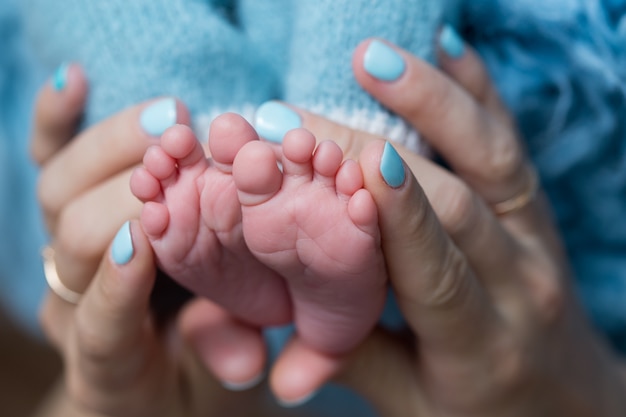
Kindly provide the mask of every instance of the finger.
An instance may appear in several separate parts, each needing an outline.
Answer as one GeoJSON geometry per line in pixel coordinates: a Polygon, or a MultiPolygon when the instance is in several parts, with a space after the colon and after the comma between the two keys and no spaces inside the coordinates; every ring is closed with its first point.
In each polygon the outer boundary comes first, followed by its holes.
{"type": "Polygon", "coordinates": [[[370,45],[379,45],[383,42],[368,40],[357,47],[353,62],[354,73],[359,83],[379,101],[413,125],[471,187],[489,203],[493,204],[508,200],[526,190],[530,179],[525,156],[517,139],[516,132],[491,115],[468,93],[459,85],[427,63],[401,50],[386,44],[384,49],[396,57],[405,65],[404,70],[394,81],[384,81],[374,75],[374,71],[364,69],[381,57],[371,53],[370,45]]]}
{"type": "Polygon", "coordinates": [[[149,311],[149,299],[156,272],[151,248],[137,221],[132,221],[125,224],[118,232],[107,256],[105,256],[92,285],[81,300],[76,310],[75,326],[73,334],[74,354],[69,357],[70,375],[70,384],[88,380],[87,386],[95,387],[94,392],[99,392],[100,387],[103,394],[125,386],[144,371],[143,367],[150,357],[149,347],[154,345],[146,342],[153,336],[148,325],[149,311]]]}
{"type": "Polygon", "coordinates": [[[438,355],[453,354],[462,357],[478,351],[499,323],[498,316],[488,296],[476,278],[466,259],[441,227],[422,190],[415,179],[404,166],[402,161],[389,144],[381,141],[372,144],[363,152],[360,161],[365,179],[365,188],[370,191],[378,207],[383,249],[385,253],[390,279],[395,290],[398,301],[407,321],[419,339],[421,348],[438,355]]]}
{"type": "Polygon", "coordinates": [[[185,308],[181,314],[179,321],[182,335],[192,347],[204,365],[222,384],[226,388],[232,391],[240,391],[250,389],[262,381],[265,375],[264,371],[266,351],[260,329],[249,326],[237,320],[220,307],[208,300],[198,299],[185,308]]]}
{"type": "Polygon", "coordinates": [[[420,185],[431,207],[443,229],[466,258],[481,283],[492,296],[501,295],[500,289],[505,288],[515,291],[519,290],[519,283],[516,279],[518,271],[511,267],[524,254],[519,244],[502,226],[491,210],[480,197],[475,194],[464,182],[444,168],[424,158],[413,158],[412,167],[405,162],[415,177],[421,181],[420,185]]]}
{"type": "Polygon", "coordinates": [[[319,389],[335,375],[339,372],[345,360],[343,356],[326,355],[306,345],[299,337],[295,336],[285,347],[276,361],[273,367],[270,378],[270,384],[274,394],[282,405],[286,407],[295,407],[303,404],[313,398],[319,389]]]}
{"type": "Polygon", "coordinates": [[[100,184],[90,189],[72,200],[62,209],[54,226],[56,234],[53,244],[55,251],[56,270],[64,285],[76,292],[83,293],[89,284],[97,269],[103,254],[119,228],[127,219],[138,218],[142,205],[131,193],[129,187],[130,170],[127,170],[100,184]]]}
{"type": "Polygon", "coordinates": [[[189,115],[182,103],[166,98],[135,106],[119,113],[85,131],[69,143],[67,147],[50,159],[42,171],[39,182],[38,193],[46,218],[54,220],[64,205],[79,194],[110,177],[141,162],[145,150],[157,141],[159,134],[174,123],[189,123],[189,115]]]}
{"type": "Polygon", "coordinates": [[[72,138],[78,126],[84,107],[88,89],[87,81],[81,68],[74,64],[63,64],[57,70],[49,82],[44,85],[39,92],[35,107],[34,128],[30,145],[31,156],[37,164],[42,165],[72,138]]]}
{"type": "Polygon", "coordinates": [[[481,105],[485,107],[487,111],[499,118],[505,124],[513,125],[509,114],[501,100],[484,64],[474,49],[463,40],[459,34],[452,26],[446,25],[440,31],[438,37],[438,59],[440,67],[450,76],[481,105]]]}

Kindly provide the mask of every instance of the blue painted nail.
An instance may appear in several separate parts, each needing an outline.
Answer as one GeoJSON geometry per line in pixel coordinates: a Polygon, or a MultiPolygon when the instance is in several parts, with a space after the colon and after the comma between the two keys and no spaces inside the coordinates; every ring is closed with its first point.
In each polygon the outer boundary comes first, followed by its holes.
{"type": "Polygon", "coordinates": [[[161,136],[166,129],[174,125],[177,119],[176,100],[172,98],[165,98],[155,102],[143,110],[140,117],[140,122],[143,129],[149,134],[153,136],[161,136]]]}
{"type": "Polygon", "coordinates": [[[63,90],[67,84],[69,65],[68,63],[62,63],[55,71],[52,77],[51,81],[53,89],[58,92],[63,90]]]}
{"type": "Polygon", "coordinates": [[[301,127],[302,123],[299,115],[288,107],[276,101],[270,101],[261,105],[257,110],[255,116],[255,128],[260,136],[269,141],[277,143],[281,143],[285,134],[290,130],[301,127]]]}
{"type": "Polygon", "coordinates": [[[446,24],[442,29],[439,35],[439,44],[442,49],[446,54],[452,58],[457,59],[464,55],[465,49],[465,44],[463,40],[455,29],[451,26],[446,24]]]}
{"type": "Polygon", "coordinates": [[[123,265],[129,262],[133,256],[134,250],[130,228],[130,222],[127,221],[118,231],[114,239],[111,251],[113,261],[119,265],[123,265]]]}
{"type": "Polygon", "coordinates": [[[369,45],[364,56],[364,69],[372,76],[383,81],[395,81],[402,75],[405,70],[405,64],[404,60],[400,54],[386,44],[378,40],[374,40],[369,45]]]}
{"type": "Polygon", "coordinates": [[[401,186],[405,180],[405,170],[403,162],[400,156],[392,145],[386,141],[380,163],[380,171],[385,182],[391,187],[395,188],[401,186]]]}

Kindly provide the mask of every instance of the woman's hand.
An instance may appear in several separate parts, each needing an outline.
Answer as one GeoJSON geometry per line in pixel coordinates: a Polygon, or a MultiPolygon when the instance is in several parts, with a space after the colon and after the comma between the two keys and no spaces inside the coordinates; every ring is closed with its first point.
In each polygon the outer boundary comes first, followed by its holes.
{"type": "MultiPolygon", "coordinates": [[[[452,173],[421,157],[403,151],[406,178],[398,188],[386,184],[381,162],[385,144],[381,141],[361,146],[354,133],[299,110],[304,125],[318,135],[323,131],[344,133],[347,148],[363,147],[360,160],[367,187],[377,202],[388,271],[400,306],[413,335],[410,340],[381,330],[371,337],[346,366],[338,378],[372,400],[384,416],[620,416],[626,408],[623,364],[610,354],[602,339],[591,329],[572,292],[568,267],[543,195],[534,192],[534,173],[505,109],[475,53],[466,47],[463,55],[454,59],[442,53],[442,66],[448,75],[394,47],[407,66],[401,76],[393,82],[380,81],[364,70],[363,61],[370,41],[361,44],[355,54],[354,69],[358,82],[378,100],[413,125],[452,168],[452,173]]],[[[286,352],[284,365],[274,371],[273,384],[277,392],[289,389],[281,384],[293,363],[286,352]]],[[[288,347],[297,353],[297,340],[288,347]]]]}
{"type": "Polygon", "coordinates": [[[76,134],[87,93],[87,82],[79,66],[71,64],[67,71],[67,80],[63,89],[58,91],[49,83],[41,89],[36,106],[31,152],[35,161],[41,166],[39,185],[39,196],[46,222],[50,232],[59,274],[68,288],[79,293],[84,292],[116,230],[128,219],[137,217],[142,205],[131,193],[128,184],[132,169],[141,163],[145,150],[151,145],[157,143],[160,131],[175,123],[189,124],[189,113],[181,103],[168,98],[154,100],[137,105],[120,112],[102,122],[76,134]]]}
{"type": "MultiPolygon", "coordinates": [[[[154,318],[149,307],[150,294],[154,286],[156,269],[151,247],[137,220],[127,223],[120,229],[89,286],[75,307],[54,296],[48,297],[42,311],[44,329],[55,340],[64,359],[66,384],[57,395],[56,401],[41,413],[47,416],[87,416],[112,415],[157,417],[190,416],[206,417],[226,415],[250,415],[251,411],[260,412],[266,399],[260,389],[239,393],[227,391],[208,373],[189,345],[190,334],[197,330],[197,318],[202,316],[203,335],[218,340],[231,337],[242,342],[240,350],[257,349],[255,332],[233,321],[218,307],[206,301],[198,300],[186,306],[175,324],[161,328],[154,318]]],[[[255,356],[243,353],[244,357],[255,356]]]]}

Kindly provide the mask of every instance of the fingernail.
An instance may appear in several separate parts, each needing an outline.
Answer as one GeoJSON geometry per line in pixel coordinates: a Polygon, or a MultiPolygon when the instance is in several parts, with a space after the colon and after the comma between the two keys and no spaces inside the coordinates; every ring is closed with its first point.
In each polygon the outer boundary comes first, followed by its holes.
{"type": "Polygon", "coordinates": [[[380,163],[380,171],[384,180],[390,187],[395,188],[400,186],[404,183],[405,177],[405,170],[403,162],[400,156],[392,145],[386,141],[380,163]]]}
{"type": "Polygon", "coordinates": [[[51,81],[53,89],[58,92],[63,90],[67,84],[69,65],[68,63],[62,63],[55,71],[52,77],[51,81]]]}
{"type": "Polygon", "coordinates": [[[172,98],[164,98],[153,103],[144,109],[140,117],[140,122],[143,129],[149,134],[153,136],[161,136],[166,129],[174,125],[177,119],[176,100],[172,98]]]}
{"type": "Polygon", "coordinates": [[[260,136],[269,141],[276,143],[281,143],[285,134],[290,130],[301,127],[302,123],[299,115],[288,107],[276,101],[270,101],[261,105],[257,110],[255,116],[255,128],[260,136]]]}
{"type": "Polygon", "coordinates": [[[258,385],[265,377],[265,373],[263,372],[258,375],[247,381],[242,382],[238,382],[222,381],[223,387],[231,391],[244,391],[252,388],[258,385]]]}
{"type": "Polygon", "coordinates": [[[134,250],[130,228],[130,223],[128,220],[118,231],[114,239],[111,251],[112,258],[115,263],[119,265],[123,265],[129,262],[134,254],[134,250]]]}
{"type": "Polygon", "coordinates": [[[365,53],[363,65],[365,70],[372,76],[383,81],[395,81],[402,75],[405,70],[405,64],[404,60],[400,54],[383,42],[374,39],[369,45],[365,53]]]}
{"type": "Polygon", "coordinates": [[[439,44],[442,49],[446,54],[452,58],[457,59],[464,55],[465,49],[465,44],[463,40],[456,30],[450,25],[446,24],[442,29],[439,35],[439,44]]]}
{"type": "Polygon", "coordinates": [[[303,405],[311,400],[317,394],[317,390],[313,392],[308,394],[298,399],[292,400],[286,400],[278,398],[277,400],[279,404],[283,407],[288,408],[294,408],[303,405]]]}

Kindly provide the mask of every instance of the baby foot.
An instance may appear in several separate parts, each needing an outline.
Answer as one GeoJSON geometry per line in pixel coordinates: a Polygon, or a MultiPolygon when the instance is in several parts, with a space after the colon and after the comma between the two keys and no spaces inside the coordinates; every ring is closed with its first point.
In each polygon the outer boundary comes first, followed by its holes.
{"type": "Polygon", "coordinates": [[[141,223],[152,244],[159,267],[178,282],[192,291],[216,302],[244,321],[258,325],[285,324],[291,317],[290,301],[284,282],[277,273],[262,264],[251,253],[244,242],[241,224],[241,209],[232,175],[232,164],[237,153],[246,143],[259,140],[256,132],[243,118],[234,114],[226,114],[217,118],[210,128],[209,143],[212,159],[206,158],[202,147],[188,127],[180,125],[171,128],[165,132],[159,145],[149,148],[144,157],[144,167],[135,171],[131,180],[131,188],[134,194],[145,203],[141,216],[141,223]]]}
{"type": "Polygon", "coordinates": [[[362,341],[375,324],[383,306],[386,292],[386,274],[380,242],[376,204],[368,191],[363,188],[363,178],[359,165],[349,160],[342,164],[343,152],[334,142],[322,142],[314,152],[316,139],[305,129],[289,131],[283,142],[282,174],[277,164],[275,154],[268,144],[252,140],[241,148],[233,163],[233,174],[242,206],[244,235],[249,248],[261,261],[278,272],[286,279],[292,298],[295,325],[302,340],[312,348],[328,354],[340,354],[349,351],[362,341]]]}

